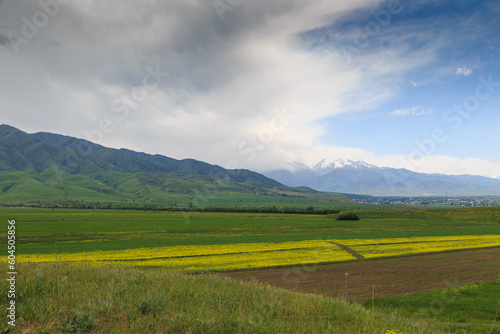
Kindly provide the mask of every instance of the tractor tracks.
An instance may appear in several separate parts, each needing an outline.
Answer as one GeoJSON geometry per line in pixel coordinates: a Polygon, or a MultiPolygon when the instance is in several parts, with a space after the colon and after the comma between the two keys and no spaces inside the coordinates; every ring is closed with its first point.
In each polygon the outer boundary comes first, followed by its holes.
{"type": "Polygon", "coordinates": [[[365,259],[362,255],[357,252],[349,247],[345,245],[344,245],[334,242],[329,241],[329,243],[333,244],[340,247],[341,248],[349,253],[357,259],[361,261],[364,261],[365,259]]]}

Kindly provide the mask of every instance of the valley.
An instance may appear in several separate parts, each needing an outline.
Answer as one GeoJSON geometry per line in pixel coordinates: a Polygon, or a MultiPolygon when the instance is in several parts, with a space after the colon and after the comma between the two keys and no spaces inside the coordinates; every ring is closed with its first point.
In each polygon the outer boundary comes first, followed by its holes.
{"type": "MultiPolygon", "coordinates": [[[[357,210],[360,221],[337,221],[338,214],[306,215],[271,213],[238,213],[182,212],[122,210],[15,208],[0,208],[1,215],[16,221],[16,256],[22,281],[20,290],[22,327],[50,331],[69,320],[76,313],[56,311],[67,303],[78,303],[71,294],[74,289],[64,277],[70,277],[74,271],[87,272],[91,280],[103,270],[119,275],[112,280],[126,281],[130,275],[189,275],[176,278],[189,286],[199,279],[221,279],[220,285],[233,284],[218,275],[243,281],[260,282],[251,289],[264,287],[325,296],[335,303],[349,302],[348,310],[362,302],[369,311],[371,298],[379,305],[385,297],[423,293],[452,288],[466,289],[471,284],[487,285],[499,281],[498,252],[500,245],[500,208],[477,208],[418,210],[357,210]],[[25,307],[31,303],[45,303],[50,299],[54,304],[54,323],[41,320],[37,312],[25,307]],[[39,284],[31,280],[35,267],[42,271],[39,284]],[[57,279],[60,292],[46,287],[57,279]],[[38,289],[44,294],[32,294],[30,289],[38,289]],[[60,277],[54,270],[62,272],[60,277]]],[[[464,321],[444,321],[413,314],[408,316],[412,325],[399,323],[397,328],[421,328],[417,333],[427,333],[430,327],[434,334],[453,329],[470,333],[488,333],[496,307],[490,299],[483,299],[487,312],[464,321]]],[[[100,295],[99,299],[108,301],[111,307],[118,304],[117,300],[127,300],[127,317],[148,322],[148,317],[132,307],[138,298],[110,287],[111,295],[100,295]]],[[[91,306],[80,312],[92,319],[92,328],[101,330],[110,326],[101,306],[91,306]]],[[[171,305],[167,314],[182,318],[179,323],[165,320],[163,330],[182,324],[191,330],[198,328],[195,320],[184,315],[171,305]]],[[[156,306],[159,318],[164,319],[165,303],[179,303],[160,292],[161,300],[142,300],[156,306]]],[[[380,309],[388,318],[390,312],[398,312],[397,306],[380,309]]],[[[424,311],[434,309],[432,301],[419,307],[424,311]]],[[[245,317],[234,320],[237,326],[245,326],[245,317]]],[[[454,300],[447,299],[446,309],[455,307],[454,300]]],[[[355,326],[343,330],[347,333],[356,333],[355,326]]],[[[321,326],[333,326],[332,321],[326,320],[321,326]]],[[[220,302],[227,302],[231,299],[227,295],[220,302]]],[[[296,298],[306,298],[301,293],[296,298]]]]}
{"type": "MultiPolygon", "coordinates": [[[[500,272],[498,266],[500,207],[495,184],[485,178],[428,175],[399,170],[400,180],[414,185],[404,188],[416,190],[423,179],[443,189],[466,190],[462,196],[372,196],[368,190],[357,186],[375,185],[383,193],[386,186],[396,185],[386,173],[382,185],[369,181],[369,176],[392,171],[354,161],[321,162],[310,169],[329,177],[316,176],[318,185],[288,184],[249,170],[231,170],[192,159],[179,160],[122,149],[111,149],[81,139],[46,133],[28,134],[9,126],[0,126],[0,213],[16,226],[15,257],[19,272],[18,315],[21,330],[4,329],[11,333],[94,332],[138,332],[135,323],[150,327],[152,332],[192,333],[221,332],[282,331],[286,328],[305,326],[312,333],[356,333],[393,328],[416,333],[487,333],[495,310],[492,291],[496,288],[500,272]],[[451,294],[454,288],[467,292],[471,300],[480,300],[485,311],[466,318],[455,310],[465,302],[461,293],[445,305],[445,311],[428,316],[435,310],[431,293],[451,294]],[[345,320],[340,322],[326,315],[312,325],[309,313],[290,321],[290,314],[298,314],[296,308],[307,303],[314,297],[318,314],[328,314],[333,309],[346,310],[345,320]],[[262,299],[256,307],[235,301],[223,289],[254,296],[276,294],[276,305],[262,299]],[[194,300],[198,286],[204,286],[203,294],[219,296],[215,305],[193,303],[193,308],[178,307],[194,300]],[[104,278],[110,282],[105,295],[93,290],[97,280],[104,278]],[[330,179],[353,192],[325,191],[330,179]],[[149,282],[146,294],[137,291],[133,276],[149,282]],[[270,325],[261,308],[282,314],[270,325]],[[82,272],[87,277],[78,288],[69,281],[82,272]],[[42,318],[37,306],[49,303],[54,307],[41,307],[51,318],[42,318]],[[284,298],[292,298],[291,311],[279,303],[284,298]],[[218,320],[217,312],[230,313],[228,322],[218,320]],[[360,220],[338,220],[343,214],[360,220]],[[238,309],[248,307],[249,314],[242,315],[238,309]],[[489,194],[473,196],[479,188],[489,194]],[[76,289],[83,292],[84,301],[76,296],[76,289]],[[176,287],[170,291],[156,282],[176,287]],[[404,310],[398,306],[409,295],[404,310]],[[361,319],[353,320],[354,313],[362,315],[361,319]],[[110,312],[121,314],[113,319],[110,312]]],[[[7,266],[7,244],[3,241],[1,266],[7,266]]],[[[7,299],[1,299],[5,311],[7,299]]]]}

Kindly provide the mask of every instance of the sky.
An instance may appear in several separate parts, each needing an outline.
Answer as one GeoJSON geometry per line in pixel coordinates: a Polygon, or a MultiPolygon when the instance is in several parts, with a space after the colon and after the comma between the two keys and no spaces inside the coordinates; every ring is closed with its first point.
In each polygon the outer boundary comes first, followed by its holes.
{"type": "Polygon", "coordinates": [[[80,0],[0,0],[0,123],[11,125],[29,133],[44,131],[83,138],[108,147],[123,148],[180,159],[192,158],[229,168],[245,168],[261,171],[292,167],[291,162],[310,164],[323,159],[352,159],[386,167],[403,168],[425,173],[468,174],[500,177],[500,3],[495,0],[392,0],[388,1],[364,0],[183,0],[100,1],[80,0]]]}

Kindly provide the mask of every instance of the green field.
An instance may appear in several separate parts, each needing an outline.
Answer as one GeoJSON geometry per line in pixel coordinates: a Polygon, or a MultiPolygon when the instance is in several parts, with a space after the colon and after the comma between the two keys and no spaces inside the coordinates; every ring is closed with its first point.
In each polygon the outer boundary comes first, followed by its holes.
{"type": "Polygon", "coordinates": [[[433,236],[488,235],[500,234],[500,208],[488,208],[445,210],[394,210],[390,211],[380,210],[359,211],[361,221],[336,221],[334,215],[245,214],[241,213],[197,213],[149,211],[45,209],[23,208],[2,208],[0,211],[5,220],[5,236],[7,220],[12,219],[16,220],[18,254],[49,254],[55,252],[56,244],[58,253],[69,253],[89,251],[121,250],[148,247],[160,247],[182,245],[208,245],[241,243],[284,242],[309,240],[342,239],[401,238],[433,236]]]}
{"type": "MultiPolygon", "coordinates": [[[[360,305],[313,294],[299,294],[255,282],[242,282],[211,274],[190,275],[182,274],[163,268],[144,270],[108,266],[98,267],[62,263],[58,264],[25,264],[19,266],[17,308],[18,317],[15,328],[8,326],[5,321],[0,324],[0,333],[35,333],[39,334],[72,333],[166,333],[214,334],[225,333],[242,333],[276,334],[289,333],[331,334],[390,333],[390,329],[397,329],[405,333],[423,334],[427,333],[442,334],[447,333],[424,321],[414,321],[400,317],[397,313],[366,309],[360,305]]],[[[7,299],[3,293],[0,303],[2,319],[6,319],[7,299]]],[[[0,287],[4,290],[8,288],[6,280],[1,280],[0,287]]]]}
{"type": "Polygon", "coordinates": [[[471,332],[500,333],[500,329],[496,329],[492,326],[495,321],[493,315],[500,306],[500,280],[457,286],[450,285],[448,288],[431,292],[417,293],[401,296],[379,297],[372,300],[370,299],[363,302],[363,306],[370,307],[375,306],[375,309],[397,311],[407,317],[414,317],[429,320],[446,326],[452,330],[458,332],[466,331],[471,332]],[[456,325],[449,326],[455,322],[456,325]]]}
{"type": "MultiPolygon", "coordinates": [[[[251,333],[283,333],[297,326],[307,333],[370,333],[398,329],[404,333],[440,333],[440,329],[450,333],[485,333],[494,316],[493,298],[499,284],[482,285],[471,293],[466,287],[451,304],[450,310],[457,310],[470,301],[477,307],[482,296],[488,295],[486,311],[460,318],[460,312],[454,311],[448,317],[415,315],[413,309],[432,304],[434,294],[417,294],[403,298],[375,299],[376,310],[364,309],[358,304],[350,304],[327,297],[290,294],[254,283],[235,284],[212,275],[179,276],[166,267],[118,268],[119,261],[110,266],[104,262],[98,266],[62,262],[52,263],[19,263],[20,310],[23,325],[32,329],[25,333],[77,332],[79,328],[88,328],[86,332],[136,333],[141,326],[149,326],[151,333],[251,333]],[[243,291],[237,299],[222,291],[238,291],[243,291]],[[271,324],[262,312],[263,308],[273,313],[271,324]],[[298,310],[313,308],[318,316],[298,310]],[[76,287],[73,282],[80,276],[85,278],[76,287]],[[256,304],[250,305],[242,302],[251,298],[256,304]],[[226,313],[229,320],[217,320],[226,313]],[[268,295],[272,296],[269,303],[263,301],[268,295]],[[56,320],[47,322],[46,315],[56,320]],[[158,293],[151,293],[151,289],[157,289],[158,293]]],[[[461,236],[500,236],[500,208],[477,208],[438,210],[357,210],[359,221],[336,221],[337,214],[312,215],[188,212],[170,212],[155,210],[94,210],[23,208],[0,208],[5,223],[1,246],[3,257],[7,255],[7,220],[16,220],[16,256],[51,256],[57,252],[59,259],[78,253],[119,252],[129,250],[143,251],[154,247],[191,251],[198,249],[223,249],[234,247],[270,247],[313,242],[330,243],[319,250],[335,249],[332,240],[358,250],[377,242],[387,248],[403,242],[411,246],[429,237],[445,240],[464,240],[461,236]]],[[[304,267],[286,267],[274,278],[283,281],[283,274],[297,272],[303,280],[309,274],[315,291],[321,293],[320,287],[329,284],[318,279],[329,269],[336,278],[335,267],[342,263],[325,259],[314,264],[332,262],[324,267],[312,266],[315,274],[304,267]]],[[[353,273],[356,263],[373,263],[352,257],[341,264],[350,267],[353,273]]],[[[343,277],[334,282],[342,289],[343,277]]],[[[263,249],[261,254],[271,254],[272,250],[263,249]]],[[[290,249],[290,254],[298,254],[296,249],[290,249]]],[[[207,265],[200,271],[210,271],[207,265]]]]}

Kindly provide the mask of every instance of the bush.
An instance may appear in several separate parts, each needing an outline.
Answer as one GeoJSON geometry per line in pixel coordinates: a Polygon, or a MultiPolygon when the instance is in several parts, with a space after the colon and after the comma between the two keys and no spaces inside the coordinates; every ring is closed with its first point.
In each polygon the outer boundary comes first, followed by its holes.
{"type": "Polygon", "coordinates": [[[338,215],[336,218],[336,220],[341,221],[350,220],[354,221],[356,220],[360,220],[359,216],[356,213],[352,212],[346,212],[348,213],[343,213],[338,215]]]}

